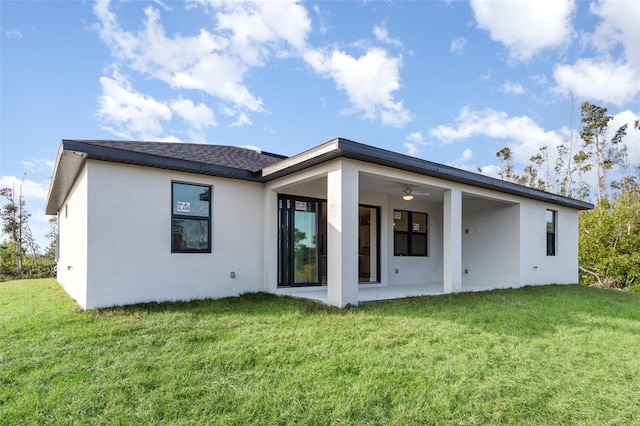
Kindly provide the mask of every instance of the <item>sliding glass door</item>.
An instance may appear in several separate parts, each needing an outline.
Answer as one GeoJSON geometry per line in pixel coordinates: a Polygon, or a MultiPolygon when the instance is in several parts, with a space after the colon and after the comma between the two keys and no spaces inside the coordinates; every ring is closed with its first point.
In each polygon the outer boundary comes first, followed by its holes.
{"type": "MultiPolygon", "coordinates": [[[[325,200],[281,194],[278,197],[278,286],[309,286],[327,284],[327,204],[325,200]]],[[[380,208],[375,206],[359,205],[358,238],[359,244],[358,253],[353,253],[353,261],[358,263],[358,282],[363,283],[379,282],[380,272],[380,208]]]]}
{"type": "Polygon", "coordinates": [[[310,285],[320,285],[326,275],[324,263],[326,259],[326,253],[323,253],[324,246],[323,206],[326,210],[325,201],[314,199],[294,196],[280,195],[278,201],[279,208],[278,213],[279,230],[278,247],[278,286],[310,285]]]}

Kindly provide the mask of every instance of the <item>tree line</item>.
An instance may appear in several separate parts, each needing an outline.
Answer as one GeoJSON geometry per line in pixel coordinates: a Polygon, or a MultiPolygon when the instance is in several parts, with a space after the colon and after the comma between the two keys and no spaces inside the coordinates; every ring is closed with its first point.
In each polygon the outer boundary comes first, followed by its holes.
{"type": "Polygon", "coordinates": [[[57,236],[57,217],[52,217],[49,221],[49,231],[46,235],[50,242],[43,252],[33,236],[29,223],[30,214],[21,193],[16,195],[13,188],[1,188],[0,196],[5,202],[0,208],[0,218],[2,225],[2,233],[6,237],[0,244],[0,281],[23,278],[38,278],[55,276],[55,247],[57,236]]]}
{"type": "Polygon", "coordinates": [[[630,165],[628,159],[628,147],[624,140],[630,125],[640,132],[640,120],[624,124],[616,129],[609,128],[613,119],[604,107],[585,102],[580,107],[581,129],[577,138],[574,134],[572,122],[569,140],[554,147],[542,146],[520,173],[516,170],[513,163],[513,154],[508,146],[497,152],[496,156],[503,166],[497,175],[504,180],[582,200],[595,199],[595,209],[579,213],[579,260],[580,282],[584,284],[623,289],[640,292],[640,165],[630,165]],[[586,178],[588,173],[595,173],[597,192],[593,199],[591,186],[586,178]]]}

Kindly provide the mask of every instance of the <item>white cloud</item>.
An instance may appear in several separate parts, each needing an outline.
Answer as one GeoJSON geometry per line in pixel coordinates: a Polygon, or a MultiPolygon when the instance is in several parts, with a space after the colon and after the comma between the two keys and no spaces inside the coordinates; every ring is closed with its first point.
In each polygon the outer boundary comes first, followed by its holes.
{"type": "Polygon", "coordinates": [[[229,127],[241,127],[247,125],[252,125],[253,123],[252,121],[247,114],[241,112],[238,116],[237,120],[229,125],[229,127]]]}
{"type": "Polygon", "coordinates": [[[230,41],[200,28],[199,34],[191,37],[183,37],[177,34],[175,38],[166,38],[164,27],[160,24],[158,11],[150,7],[145,8],[146,20],[142,29],[137,32],[128,32],[120,28],[114,14],[107,9],[108,3],[100,2],[93,7],[101,22],[99,29],[101,38],[111,47],[112,53],[120,63],[128,66],[134,70],[160,80],[177,89],[194,89],[201,90],[211,95],[253,111],[262,111],[262,101],[250,94],[248,90],[242,83],[248,67],[236,57],[225,53],[225,49],[229,49],[230,41]]]}
{"type": "Polygon", "coordinates": [[[15,29],[11,29],[4,32],[5,36],[8,38],[19,38],[19,39],[23,38],[23,34],[19,31],[15,29]]]}
{"type": "Polygon", "coordinates": [[[594,46],[603,52],[607,52],[619,44],[623,46],[625,56],[628,63],[635,69],[640,68],[640,25],[638,24],[640,17],[640,3],[634,1],[602,0],[598,2],[591,3],[591,9],[593,13],[601,18],[596,30],[592,35],[588,37],[594,46]]]}
{"type": "Polygon", "coordinates": [[[113,78],[101,77],[102,94],[99,98],[99,108],[96,114],[105,129],[123,138],[132,139],[156,140],[162,136],[163,132],[161,121],[172,119],[172,111],[166,103],[158,101],[150,96],[136,92],[131,86],[128,80],[116,70],[113,71],[113,78]]]}
{"type": "MultiPolygon", "coordinates": [[[[461,156],[447,163],[447,165],[458,168],[466,170],[470,170],[472,166],[468,165],[467,163],[473,156],[473,152],[470,148],[466,148],[462,153],[461,156]]],[[[475,167],[474,170],[475,172],[475,167]]]]}
{"type": "Polygon", "coordinates": [[[403,145],[408,155],[412,156],[417,157],[419,153],[419,150],[415,143],[408,142],[404,142],[404,144],[403,145]]]}
{"type": "Polygon", "coordinates": [[[390,37],[385,23],[382,24],[374,26],[373,32],[376,39],[380,42],[392,45],[399,47],[403,45],[399,39],[395,39],[390,37]]]}
{"type": "Polygon", "coordinates": [[[365,54],[357,58],[337,49],[329,51],[315,50],[306,51],[305,59],[310,66],[322,76],[332,78],[338,89],[345,91],[352,105],[345,113],[360,113],[364,119],[380,119],[383,124],[401,127],[412,119],[412,114],[404,108],[402,101],[395,101],[393,93],[400,88],[400,79],[399,72],[402,65],[402,56],[392,57],[382,48],[375,47],[367,49],[365,54]]]}
{"type": "Polygon", "coordinates": [[[426,143],[423,138],[421,131],[417,131],[409,134],[405,136],[405,141],[403,145],[408,155],[415,156],[419,156],[419,147],[426,145],[426,143]]]}
{"type": "Polygon", "coordinates": [[[470,148],[466,148],[463,152],[461,157],[457,158],[459,159],[453,160],[458,164],[463,164],[465,163],[473,157],[473,152],[470,148]]]}
{"type": "Polygon", "coordinates": [[[501,91],[506,94],[523,95],[526,91],[523,86],[519,83],[517,83],[505,82],[501,87],[501,91]]]}
{"type": "MultiPolygon", "coordinates": [[[[212,28],[201,28],[191,35],[180,35],[168,36],[160,20],[160,12],[152,6],[144,9],[145,17],[140,28],[128,29],[121,28],[115,13],[110,10],[108,1],[97,2],[93,8],[99,22],[95,27],[103,41],[110,47],[117,66],[129,68],[148,77],[162,81],[174,89],[200,90],[231,106],[239,114],[237,120],[251,122],[240,116],[240,111],[263,112],[263,102],[261,98],[252,94],[244,82],[247,72],[253,67],[264,66],[271,56],[281,57],[301,54],[306,45],[306,38],[312,25],[303,5],[295,1],[262,2],[212,1],[192,1],[186,9],[200,6],[215,17],[212,28]]],[[[163,3],[159,3],[167,11],[171,10],[163,3]]]]}
{"type": "Polygon", "coordinates": [[[487,176],[495,178],[500,178],[499,173],[502,169],[499,166],[495,165],[487,165],[480,168],[480,173],[487,176]]]}
{"type": "Polygon", "coordinates": [[[477,136],[484,136],[508,141],[514,155],[514,160],[521,164],[527,163],[530,157],[536,154],[541,146],[549,146],[554,150],[556,146],[565,141],[562,135],[554,131],[547,131],[541,127],[530,118],[526,116],[510,117],[507,113],[488,109],[477,111],[473,111],[466,107],[461,110],[456,120],[456,126],[447,126],[441,125],[429,130],[430,135],[440,140],[444,143],[451,143],[457,140],[462,140],[477,136]]]}
{"type": "MultiPolygon", "coordinates": [[[[48,179],[40,182],[25,178],[24,181],[21,177],[11,176],[0,176],[0,188],[10,188],[14,193],[14,198],[17,204],[22,187],[22,196],[27,202],[27,209],[30,210],[28,200],[35,201],[39,203],[45,202],[48,194],[49,181],[48,179]]],[[[1,201],[3,205],[6,201],[4,198],[1,201]]]]}
{"type": "Polygon", "coordinates": [[[584,41],[594,47],[600,54],[591,58],[582,58],[573,64],[557,65],[554,70],[554,77],[556,81],[555,91],[566,94],[572,91],[579,97],[621,106],[633,100],[640,92],[640,26],[637,21],[640,14],[640,3],[631,1],[617,1],[608,0],[592,3],[591,10],[600,20],[594,32],[585,34],[584,41]],[[623,48],[617,51],[619,45],[623,48]]]}
{"type": "Polygon", "coordinates": [[[242,145],[241,148],[244,148],[249,149],[255,151],[259,153],[262,153],[262,149],[256,146],[252,145],[242,145]]]}
{"type": "Polygon", "coordinates": [[[289,46],[298,52],[303,50],[306,45],[306,38],[311,28],[311,22],[303,5],[295,1],[268,1],[246,2],[230,1],[220,2],[215,0],[202,2],[214,6],[218,23],[217,29],[231,32],[231,43],[232,51],[239,56],[249,65],[263,65],[272,50],[280,55],[285,54],[289,46]]]}
{"type": "Polygon", "coordinates": [[[180,98],[171,102],[171,110],[188,122],[190,126],[196,130],[202,131],[204,129],[210,126],[216,125],[214,114],[212,110],[202,103],[195,105],[191,100],[180,98]]]}
{"type": "MultiPolygon", "coordinates": [[[[461,111],[457,118],[454,126],[437,126],[429,131],[430,135],[437,138],[445,143],[477,137],[486,137],[503,140],[512,152],[514,163],[520,170],[529,163],[532,156],[538,153],[540,148],[545,146],[548,148],[549,164],[554,165],[557,154],[556,147],[560,144],[568,144],[570,133],[568,128],[564,127],[555,131],[545,129],[526,116],[511,117],[504,112],[487,109],[480,111],[473,111],[465,107],[461,111]]],[[[604,136],[609,140],[618,128],[625,124],[629,125],[627,133],[623,140],[628,149],[627,161],[631,166],[640,164],[640,132],[632,128],[634,121],[640,118],[640,114],[625,110],[614,115],[608,127],[608,133],[604,136]]],[[[495,177],[501,169],[499,165],[487,165],[482,167],[482,174],[495,177]]],[[[464,163],[469,160],[472,153],[465,150],[460,158],[455,160],[451,164],[457,167],[465,167],[464,163]]],[[[594,169],[585,176],[585,180],[595,189],[597,180],[594,169]]],[[[609,182],[621,177],[622,171],[616,168],[610,172],[608,178],[609,182]]],[[[627,173],[635,173],[632,169],[627,173]]]]}
{"type": "Polygon", "coordinates": [[[48,172],[52,172],[55,162],[49,159],[34,159],[30,160],[21,160],[21,164],[30,172],[39,172],[43,171],[48,172]]]}
{"type": "Polygon", "coordinates": [[[463,53],[466,45],[467,41],[464,37],[459,37],[452,40],[451,41],[450,48],[450,52],[453,53],[459,54],[463,53]]]}
{"type": "MultiPolygon", "coordinates": [[[[179,143],[184,141],[183,140],[173,135],[169,135],[171,136],[157,137],[152,140],[156,142],[179,143]]],[[[203,142],[205,141],[201,141],[195,140],[192,142],[198,143],[203,142]]]]}
{"type": "MultiPolygon", "coordinates": [[[[101,38],[111,50],[115,68],[132,70],[146,77],[164,82],[173,90],[199,90],[217,99],[220,111],[231,118],[231,126],[252,125],[250,113],[264,112],[263,99],[251,92],[245,81],[248,74],[253,68],[265,66],[272,58],[295,57],[304,59],[320,75],[334,80],[338,90],[344,90],[352,105],[342,112],[357,114],[367,119],[380,120],[384,125],[401,126],[412,119],[412,115],[394,95],[400,86],[401,56],[392,56],[386,50],[376,47],[365,48],[365,53],[357,58],[338,49],[315,49],[306,42],[311,29],[311,20],[304,5],[298,1],[251,1],[191,0],[186,8],[189,12],[199,7],[212,16],[211,27],[197,29],[193,34],[169,34],[161,21],[161,9],[167,14],[171,11],[163,2],[160,9],[151,6],[144,8],[144,17],[139,27],[124,28],[107,0],[94,4],[94,14],[99,19],[95,27],[101,38]]],[[[106,106],[102,106],[98,115],[112,118],[104,122],[105,128],[118,133],[125,133],[115,114],[105,114],[106,106]]],[[[400,41],[390,37],[385,25],[375,26],[373,32],[379,42],[400,46],[400,41]]],[[[310,6],[321,17],[320,5],[310,6]]],[[[158,115],[147,120],[148,124],[158,122],[158,115]]],[[[105,75],[103,85],[113,79],[105,75]]],[[[157,125],[151,133],[157,134],[157,125]]]]}
{"type": "Polygon", "coordinates": [[[161,7],[166,11],[172,11],[173,9],[161,0],[152,0],[153,2],[154,3],[161,7]]]}
{"type": "Polygon", "coordinates": [[[402,101],[397,102],[392,102],[386,105],[380,109],[380,119],[383,125],[388,125],[396,127],[402,127],[413,119],[413,115],[406,109],[405,109],[402,101]]]}
{"type": "Polygon", "coordinates": [[[572,38],[573,28],[571,24],[571,16],[575,9],[575,4],[573,0],[504,1],[480,0],[471,0],[471,4],[478,27],[488,31],[492,40],[500,42],[508,48],[512,60],[527,61],[543,49],[559,47],[566,43],[572,38]]]}
{"type": "Polygon", "coordinates": [[[488,69],[487,72],[480,75],[480,79],[483,81],[489,81],[495,75],[495,71],[492,69],[488,69]]]}
{"type": "Polygon", "coordinates": [[[535,75],[529,76],[529,79],[535,82],[536,84],[541,85],[546,85],[548,81],[547,76],[543,74],[537,74],[539,75],[535,75]]]}
{"type": "Polygon", "coordinates": [[[566,94],[573,90],[579,97],[601,102],[606,102],[621,106],[630,101],[640,92],[640,73],[628,64],[610,62],[606,59],[602,61],[587,59],[582,59],[571,65],[558,65],[554,70],[554,76],[557,85],[554,90],[566,94]]]}
{"type": "Polygon", "coordinates": [[[322,35],[324,35],[328,32],[329,28],[328,25],[318,4],[314,4],[312,8],[318,17],[319,21],[319,30],[322,35]]]}

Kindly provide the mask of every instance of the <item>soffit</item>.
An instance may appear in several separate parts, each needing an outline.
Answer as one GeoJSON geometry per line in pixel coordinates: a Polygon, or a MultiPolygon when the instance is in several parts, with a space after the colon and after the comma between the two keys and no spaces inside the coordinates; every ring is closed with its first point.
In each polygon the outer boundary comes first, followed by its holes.
{"type": "Polygon", "coordinates": [[[45,209],[46,215],[56,215],[76,179],[86,157],[85,153],[72,151],[64,151],[61,145],[55,164],[54,171],[45,209]]]}

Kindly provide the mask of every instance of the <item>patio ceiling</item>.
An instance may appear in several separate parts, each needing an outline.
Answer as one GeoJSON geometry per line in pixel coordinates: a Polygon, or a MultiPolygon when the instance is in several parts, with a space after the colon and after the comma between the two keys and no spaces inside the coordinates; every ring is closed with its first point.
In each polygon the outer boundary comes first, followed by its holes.
{"type": "MultiPolygon", "coordinates": [[[[393,197],[401,198],[405,189],[409,186],[415,193],[415,200],[420,201],[441,203],[444,199],[445,190],[434,186],[420,185],[410,180],[387,177],[382,177],[365,173],[360,173],[359,178],[359,187],[361,191],[380,193],[386,194],[393,197]]],[[[295,183],[281,187],[280,190],[291,190],[296,193],[295,189],[305,185],[312,185],[322,187],[323,192],[326,188],[327,182],[326,176],[322,176],[312,180],[304,182],[300,185],[295,183]]]]}
{"type": "Polygon", "coordinates": [[[404,190],[408,187],[415,193],[415,200],[429,202],[443,202],[445,190],[433,186],[419,185],[412,181],[403,179],[387,178],[372,175],[365,173],[361,173],[359,179],[360,190],[387,194],[393,197],[401,198],[404,190]]]}

